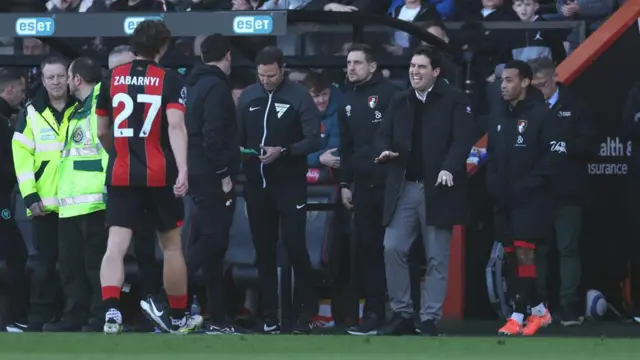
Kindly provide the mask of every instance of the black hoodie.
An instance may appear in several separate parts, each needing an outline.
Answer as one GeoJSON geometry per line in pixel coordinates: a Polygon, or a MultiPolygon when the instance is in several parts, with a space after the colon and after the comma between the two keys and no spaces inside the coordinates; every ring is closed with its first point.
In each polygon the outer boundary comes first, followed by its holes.
{"type": "MultiPolygon", "coordinates": [[[[0,181],[0,188],[3,191],[9,191],[16,185],[16,178],[12,154],[12,140],[14,132],[14,128],[10,118],[14,110],[3,98],[0,98],[0,181]]],[[[1,191],[0,195],[4,195],[1,191]]]]}
{"type": "Polygon", "coordinates": [[[230,175],[233,176],[237,174],[240,162],[240,157],[238,141],[238,128],[236,118],[235,106],[227,76],[219,67],[199,63],[195,66],[188,79],[186,124],[188,135],[188,163],[189,173],[193,175],[205,175],[216,176],[222,179],[230,175]]]}

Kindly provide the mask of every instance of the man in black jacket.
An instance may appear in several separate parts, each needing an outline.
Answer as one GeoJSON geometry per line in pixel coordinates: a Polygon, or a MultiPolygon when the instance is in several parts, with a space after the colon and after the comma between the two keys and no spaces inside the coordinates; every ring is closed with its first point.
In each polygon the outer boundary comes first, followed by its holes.
{"type": "Polygon", "coordinates": [[[28,288],[29,284],[26,275],[26,265],[28,253],[24,240],[14,218],[14,212],[12,208],[14,191],[17,181],[13,163],[12,150],[11,146],[14,130],[11,119],[12,115],[25,99],[26,83],[23,75],[13,70],[5,69],[0,69],[0,206],[0,254],[0,258],[4,258],[6,266],[5,273],[7,281],[9,309],[6,329],[10,332],[22,332],[27,326],[28,288]]]}
{"type": "Polygon", "coordinates": [[[385,175],[384,167],[375,165],[372,160],[376,155],[373,150],[373,138],[380,125],[384,113],[393,96],[398,89],[376,71],[377,67],[371,46],[356,43],[350,48],[347,58],[347,74],[350,86],[344,96],[343,105],[338,112],[338,121],[340,132],[340,145],[341,163],[340,182],[342,202],[347,209],[354,209],[354,221],[358,253],[359,284],[363,287],[366,300],[364,313],[365,321],[361,324],[348,329],[348,333],[356,335],[369,335],[379,328],[384,320],[386,298],[385,275],[383,251],[384,228],[382,222],[385,175]],[[355,196],[351,193],[352,186],[355,191],[355,196]]]}
{"type": "Polygon", "coordinates": [[[376,135],[377,163],[387,163],[388,169],[384,200],[383,224],[386,228],[384,240],[384,255],[386,267],[387,287],[394,316],[381,330],[377,334],[411,334],[417,330],[424,336],[438,336],[436,322],[440,320],[447,286],[450,244],[453,225],[464,224],[468,219],[466,160],[473,142],[473,118],[467,97],[459,90],[439,78],[442,59],[440,54],[430,46],[417,47],[411,61],[409,72],[412,88],[396,95],[385,112],[381,126],[376,135]],[[420,326],[416,330],[412,320],[414,311],[410,293],[410,282],[407,261],[410,247],[421,232],[427,259],[427,273],[421,287],[420,326]]]}
{"type": "Polygon", "coordinates": [[[240,163],[239,146],[237,142],[237,124],[235,106],[227,76],[231,70],[230,41],[227,37],[216,34],[206,38],[201,45],[203,64],[198,64],[188,79],[188,92],[186,124],[189,138],[188,145],[188,160],[190,191],[198,211],[199,219],[196,223],[198,238],[188,254],[187,263],[189,277],[193,276],[198,269],[202,268],[209,292],[209,309],[211,316],[211,322],[207,327],[207,333],[212,334],[234,333],[235,329],[227,323],[225,318],[223,264],[229,241],[229,234],[233,219],[235,204],[233,182],[240,163]]]}
{"type": "Polygon", "coordinates": [[[552,117],[540,91],[531,87],[532,72],[529,65],[521,61],[511,61],[506,64],[502,77],[501,89],[504,102],[492,110],[489,116],[487,186],[495,206],[494,218],[497,238],[504,246],[507,257],[505,274],[510,295],[515,302],[515,310],[507,322],[498,332],[505,335],[533,335],[541,328],[551,323],[551,316],[538,293],[536,278],[535,251],[538,244],[548,239],[552,235],[553,194],[551,186],[558,165],[567,151],[566,143],[558,138],[552,117]],[[527,311],[527,306],[531,306],[531,315],[528,319],[527,326],[523,327],[524,316],[527,311]]]}
{"type": "Polygon", "coordinates": [[[551,245],[557,247],[560,263],[560,284],[559,295],[561,315],[561,324],[565,326],[580,325],[584,319],[581,313],[583,302],[578,295],[578,288],[581,282],[580,239],[585,201],[589,193],[588,182],[587,164],[598,152],[599,144],[594,126],[585,103],[575,96],[569,88],[556,82],[556,67],[551,59],[544,57],[529,61],[533,74],[532,85],[541,91],[553,117],[554,125],[566,141],[567,155],[558,170],[554,183],[555,210],[553,214],[555,237],[549,238],[555,242],[539,244],[536,251],[538,282],[542,299],[547,298],[548,287],[547,283],[551,245]]]}
{"type": "Polygon", "coordinates": [[[276,245],[280,236],[287,252],[288,258],[295,274],[296,291],[296,306],[303,310],[293,332],[308,333],[315,325],[310,319],[317,314],[318,303],[314,295],[315,282],[306,243],[307,155],[317,151],[321,148],[320,128],[320,114],[310,94],[302,85],[286,79],[284,75],[282,51],[275,47],[266,47],[255,57],[260,83],[247,87],[238,100],[238,115],[240,126],[240,145],[245,152],[252,152],[243,169],[247,178],[244,190],[248,218],[255,248],[266,320],[260,331],[267,333],[280,332],[280,325],[278,319],[278,282],[276,245]]]}

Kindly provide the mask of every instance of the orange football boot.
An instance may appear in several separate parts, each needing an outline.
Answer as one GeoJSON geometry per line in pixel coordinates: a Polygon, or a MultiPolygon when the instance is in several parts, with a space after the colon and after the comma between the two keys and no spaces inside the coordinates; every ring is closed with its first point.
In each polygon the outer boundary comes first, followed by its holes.
{"type": "Polygon", "coordinates": [[[516,320],[511,318],[509,318],[504,326],[498,330],[498,334],[501,335],[521,335],[523,331],[523,325],[516,320]]]}
{"type": "Polygon", "coordinates": [[[547,327],[548,325],[552,323],[552,317],[548,309],[544,312],[544,315],[540,316],[531,315],[528,319],[527,324],[522,333],[525,336],[532,336],[541,328],[547,327]]]}

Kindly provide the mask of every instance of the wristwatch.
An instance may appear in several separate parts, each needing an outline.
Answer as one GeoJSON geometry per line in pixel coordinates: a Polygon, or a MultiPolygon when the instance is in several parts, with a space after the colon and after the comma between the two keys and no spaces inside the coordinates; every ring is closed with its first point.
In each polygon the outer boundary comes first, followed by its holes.
{"type": "Polygon", "coordinates": [[[289,148],[282,148],[280,151],[280,156],[285,157],[289,155],[289,148]]]}

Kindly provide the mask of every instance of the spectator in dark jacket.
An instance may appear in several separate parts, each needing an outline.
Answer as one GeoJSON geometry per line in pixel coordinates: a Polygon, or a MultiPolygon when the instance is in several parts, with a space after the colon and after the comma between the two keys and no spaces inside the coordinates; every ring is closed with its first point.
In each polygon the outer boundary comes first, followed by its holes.
{"type": "Polygon", "coordinates": [[[206,332],[214,334],[235,333],[233,326],[227,323],[225,318],[223,263],[229,241],[229,233],[235,209],[234,178],[237,173],[240,161],[235,104],[233,100],[227,76],[231,70],[231,43],[227,37],[217,34],[205,38],[201,45],[202,61],[189,77],[186,124],[189,140],[188,157],[190,192],[194,199],[200,218],[206,221],[197,221],[197,240],[187,257],[188,275],[192,276],[202,267],[210,295],[208,307],[211,314],[211,321],[206,332]]]}
{"type": "Polygon", "coordinates": [[[305,78],[302,83],[309,91],[318,109],[322,115],[321,122],[321,128],[322,148],[318,151],[307,156],[309,167],[326,167],[332,169],[338,169],[340,166],[340,159],[338,149],[340,142],[337,112],[342,99],[342,95],[338,89],[332,86],[331,82],[325,75],[315,72],[310,72],[305,78]]]}

